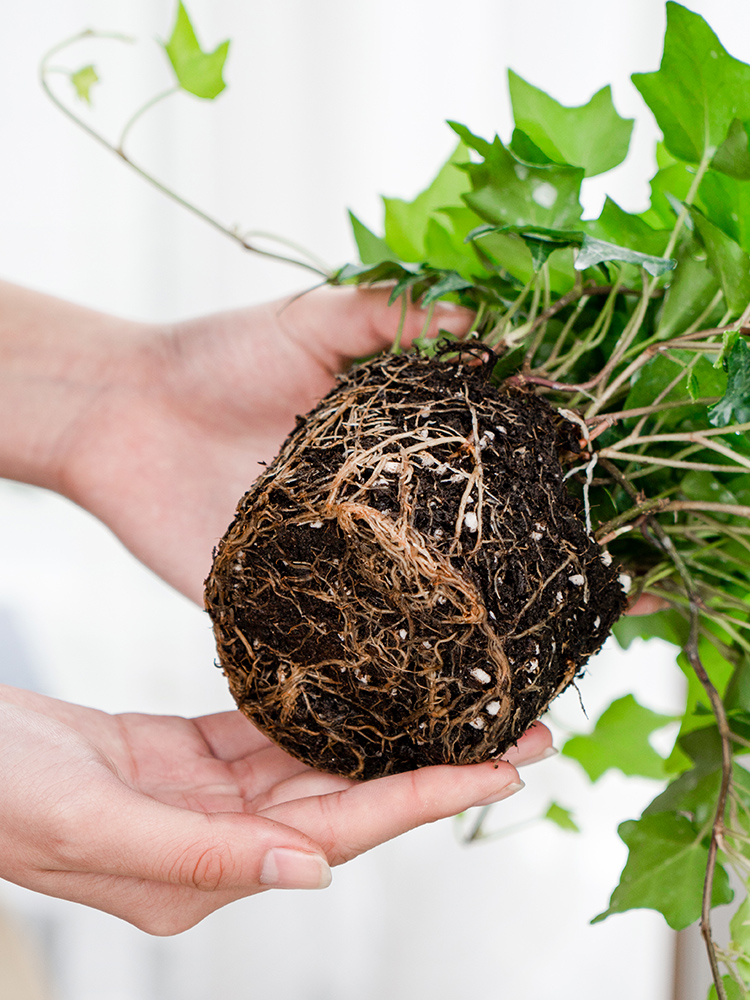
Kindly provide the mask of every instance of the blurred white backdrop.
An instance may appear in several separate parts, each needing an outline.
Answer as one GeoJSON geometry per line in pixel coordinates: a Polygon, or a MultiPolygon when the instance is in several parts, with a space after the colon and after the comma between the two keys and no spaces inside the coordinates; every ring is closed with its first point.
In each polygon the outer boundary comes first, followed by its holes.
{"type": "MultiPolygon", "coordinates": [[[[525,792],[494,810],[493,826],[512,826],[544,810],[552,797],[575,809],[584,833],[573,837],[542,823],[480,846],[462,847],[450,821],[415,832],[339,870],[325,894],[270,893],[232,905],[176,939],[152,939],[104,914],[0,884],[0,902],[14,911],[40,944],[54,1000],[208,1000],[215,995],[293,1000],[451,1000],[466,995],[573,1000],[664,1000],[672,995],[673,938],[658,914],[637,911],[591,927],[588,920],[605,907],[626,855],[615,825],[638,814],[655,790],[651,783],[606,775],[592,790],[572,763],[557,759],[528,769],[525,792]]],[[[664,23],[663,0],[430,0],[380,0],[379,4],[304,0],[191,0],[188,6],[206,47],[232,37],[226,91],[213,105],[179,95],[155,109],[132,133],[131,154],[180,192],[229,224],[273,231],[304,244],[334,264],[353,257],[345,211],[348,206],[375,228],[381,221],[378,193],[411,197],[425,184],[454,143],[444,118],[462,120],[479,133],[509,134],[508,66],[566,103],[582,103],[609,82],[620,113],[638,118],[630,162],[591,184],[587,209],[595,213],[605,190],[629,209],[645,206],[655,128],[628,75],[658,67],[664,23]]],[[[126,32],[142,40],[133,47],[105,41],[86,43],[63,61],[72,68],[94,61],[104,82],[93,91],[96,120],[112,137],[141,101],[169,84],[169,71],[154,39],[168,37],[176,5],[170,0],[65,0],[54,5],[30,0],[5,7],[0,45],[2,159],[0,163],[0,275],[98,309],[146,320],[170,320],[278,297],[305,287],[305,274],[243,254],[228,240],[171,204],[71,125],[45,100],[35,76],[41,53],[85,27],[126,32]]],[[[66,501],[26,486],[0,485],[0,679],[102,709],[201,714],[231,707],[204,614],[145,571],[106,530],[66,501]]],[[[679,706],[679,679],[667,650],[655,644],[626,655],[611,646],[593,662],[580,690],[592,720],[612,697],[633,689],[644,704],[667,714],[679,706]]],[[[733,54],[750,61],[750,5],[737,0],[688,0],[688,6],[705,15],[733,54]]],[[[588,726],[574,691],[554,704],[553,720],[561,730],[588,726]]]]}

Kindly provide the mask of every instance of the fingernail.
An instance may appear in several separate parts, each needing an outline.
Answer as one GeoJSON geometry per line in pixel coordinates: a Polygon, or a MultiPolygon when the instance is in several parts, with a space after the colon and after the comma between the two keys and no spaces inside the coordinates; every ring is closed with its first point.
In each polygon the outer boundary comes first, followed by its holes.
{"type": "Polygon", "coordinates": [[[558,749],[552,746],[548,746],[541,754],[527,760],[518,762],[518,766],[523,766],[535,763],[554,756],[559,753],[558,749]]]}
{"type": "Polygon", "coordinates": [[[524,781],[518,781],[506,786],[497,793],[475,803],[474,806],[486,806],[506,799],[513,795],[525,787],[524,781]]]}
{"type": "Polygon", "coordinates": [[[330,885],[332,878],[330,867],[320,855],[284,848],[273,848],[267,852],[263,860],[259,883],[270,887],[288,889],[322,889],[330,885]]]}

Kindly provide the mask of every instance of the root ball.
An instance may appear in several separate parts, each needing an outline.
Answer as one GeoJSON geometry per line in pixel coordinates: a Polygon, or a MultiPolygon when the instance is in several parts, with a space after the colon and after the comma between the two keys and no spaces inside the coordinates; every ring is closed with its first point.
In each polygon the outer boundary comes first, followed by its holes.
{"type": "Polygon", "coordinates": [[[471,763],[502,755],[570,682],[604,641],[625,604],[616,566],[603,562],[601,549],[586,531],[579,503],[567,490],[559,453],[576,448],[577,430],[540,397],[521,389],[498,389],[489,383],[490,366],[430,360],[413,355],[386,355],[356,367],[293,431],[278,456],[241,500],[235,518],[218,548],[205,591],[222,665],[238,707],[287,752],[321,770],[364,779],[438,763],[471,763]]]}

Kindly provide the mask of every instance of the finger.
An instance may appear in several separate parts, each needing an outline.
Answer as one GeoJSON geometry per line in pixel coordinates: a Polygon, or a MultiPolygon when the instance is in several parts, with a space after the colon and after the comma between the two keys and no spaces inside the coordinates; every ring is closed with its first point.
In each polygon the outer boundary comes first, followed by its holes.
{"type": "Polygon", "coordinates": [[[545,725],[537,721],[532,724],[515,746],[511,747],[503,756],[504,760],[508,761],[516,767],[522,766],[537,762],[553,755],[557,752],[552,745],[552,735],[545,725]]]}
{"type": "Polygon", "coordinates": [[[305,832],[323,847],[331,864],[340,864],[415,827],[454,815],[476,804],[500,800],[523,787],[517,772],[508,762],[499,761],[467,766],[445,765],[430,767],[356,784],[343,791],[320,797],[292,801],[264,811],[264,815],[275,818],[305,832]]]}
{"type": "Polygon", "coordinates": [[[324,888],[331,880],[325,855],[311,837],[271,819],[239,813],[208,814],[168,805],[136,792],[121,784],[113,775],[109,781],[97,780],[95,797],[77,797],[74,816],[68,813],[59,825],[48,869],[123,876],[210,892],[229,890],[245,893],[269,886],[284,888],[324,888]]]}
{"type": "MultiPolygon", "coordinates": [[[[401,317],[401,302],[389,305],[391,288],[323,288],[288,305],[278,316],[283,327],[294,340],[313,350],[329,370],[336,371],[347,361],[378,352],[390,346],[397,339],[401,317]]],[[[473,318],[471,312],[448,303],[437,303],[426,329],[427,336],[437,336],[441,328],[458,335],[468,332],[473,318]]],[[[424,330],[429,314],[417,305],[411,303],[406,312],[401,341],[407,345],[424,330]]]]}
{"type": "Polygon", "coordinates": [[[627,610],[626,614],[637,616],[651,614],[665,609],[670,606],[667,601],[656,595],[646,594],[642,594],[633,605],[627,610]]]}

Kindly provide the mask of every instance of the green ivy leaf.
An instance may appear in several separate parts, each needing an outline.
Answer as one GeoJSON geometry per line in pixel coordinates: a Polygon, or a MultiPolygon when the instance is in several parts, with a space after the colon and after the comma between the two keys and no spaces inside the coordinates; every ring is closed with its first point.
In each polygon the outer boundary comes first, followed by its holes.
{"type": "Polygon", "coordinates": [[[633,74],[632,80],[654,114],[663,134],[666,147],[675,157],[691,163],[700,163],[704,156],[713,157],[726,138],[734,119],[750,120],[750,66],[730,56],[703,18],[671,0],[667,4],[667,28],[661,65],[657,72],[633,74]]]}
{"type": "Polygon", "coordinates": [[[746,252],[750,253],[750,182],[731,177],[713,170],[708,170],[699,188],[697,203],[706,216],[728,236],[740,245],[746,252]]]}
{"type": "Polygon", "coordinates": [[[665,229],[654,229],[640,217],[626,212],[608,196],[598,219],[586,222],[586,230],[591,236],[615,245],[629,248],[662,259],[672,231],[665,229]]]}
{"type": "Polygon", "coordinates": [[[745,982],[750,984],[750,897],[746,897],[730,921],[730,931],[731,937],[730,950],[737,954],[736,964],[737,970],[745,982]]]}
{"type": "Polygon", "coordinates": [[[708,265],[720,282],[727,305],[734,316],[739,316],[750,303],[750,257],[737,243],[711,222],[697,208],[692,208],[689,213],[708,254],[708,265]]]}
{"type": "Polygon", "coordinates": [[[186,9],[180,0],[175,23],[170,39],[164,46],[180,87],[184,90],[200,98],[207,99],[215,99],[226,87],[222,74],[230,43],[229,40],[224,41],[212,52],[204,52],[200,46],[186,9]]]}
{"type": "MultiPolygon", "coordinates": [[[[727,1000],[747,1000],[747,994],[737,982],[729,974],[722,976],[722,983],[727,1000]]],[[[718,1000],[718,994],[715,985],[712,983],[706,1000],[718,1000]]]]}
{"type": "Polygon", "coordinates": [[[614,768],[629,776],[641,776],[659,780],[665,777],[664,760],[647,741],[651,733],[674,721],[672,717],[661,715],[639,704],[633,696],[629,694],[615,701],[603,712],[591,734],[572,737],[562,746],[562,752],[565,756],[578,761],[592,781],[596,781],[609,769],[614,768]]]}
{"type": "Polygon", "coordinates": [[[91,97],[90,92],[93,85],[99,82],[99,78],[93,65],[88,65],[71,74],[70,78],[78,98],[91,105],[91,97]]]}
{"type": "Polygon", "coordinates": [[[626,615],[619,619],[613,627],[613,632],[620,646],[627,650],[636,638],[648,639],[653,638],[658,638],[681,648],[689,639],[689,623],[677,610],[670,609],[647,615],[626,615]]]}
{"type": "MultiPolygon", "coordinates": [[[[613,105],[610,86],[605,87],[596,93],[586,105],[568,108],[509,70],[509,87],[516,127],[547,157],[558,164],[569,164],[584,168],[585,176],[592,176],[605,172],[623,161],[627,154],[634,121],[620,117],[613,105]]],[[[512,147],[518,153],[521,142],[512,147]]]]}
{"type": "Polygon", "coordinates": [[[549,164],[555,161],[548,156],[519,128],[514,128],[509,146],[512,152],[521,160],[525,162],[541,165],[549,164]]]}
{"type": "Polygon", "coordinates": [[[426,236],[428,226],[438,209],[464,206],[462,195],[470,190],[470,185],[465,171],[459,169],[457,165],[468,162],[469,156],[468,147],[460,141],[431,184],[411,202],[395,198],[384,198],[385,212],[385,240],[397,255],[404,261],[423,261],[426,256],[426,236]]]}
{"type": "Polygon", "coordinates": [[[535,270],[538,271],[547,261],[553,251],[572,247],[580,248],[583,242],[585,233],[578,231],[559,230],[536,226],[499,226],[485,225],[476,228],[465,238],[470,241],[491,234],[513,234],[520,237],[529,249],[535,270]]]}
{"type": "MultiPolygon", "coordinates": [[[[629,856],[619,882],[611,897],[608,909],[594,918],[593,924],[613,914],[640,908],[652,909],[662,913],[671,928],[680,931],[699,918],[708,851],[701,838],[701,832],[684,816],[666,812],[622,823],[617,830],[629,849],[629,856]]],[[[726,870],[717,864],[712,899],[713,907],[730,902],[733,897],[726,870]]]]}
{"type": "Polygon", "coordinates": [[[711,168],[737,179],[744,180],[750,179],[750,155],[748,129],[749,123],[744,123],[736,117],[731,125],[726,139],[717,151],[711,162],[711,168]]]}
{"type": "Polygon", "coordinates": [[[585,234],[580,251],[576,259],[575,266],[578,271],[609,261],[619,261],[641,267],[654,276],[659,276],[675,268],[677,262],[672,259],[645,254],[598,239],[589,235],[585,234]]]}
{"type": "Polygon", "coordinates": [[[398,257],[382,238],[377,236],[368,228],[350,211],[349,217],[361,262],[366,265],[373,265],[388,262],[398,262],[398,257]]]}
{"type": "Polygon", "coordinates": [[[719,288],[719,283],[713,272],[706,262],[705,250],[696,240],[687,240],[678,253],[678,265],[666,295],[658,326],[658,334],[665,339],[684,329],[700,316],[719,288]]]}
{"type": "Polygon", "coordinates": [[[441,275],[435,283],[431,285],[422,298],[422,302],[423,306],[427,306],[431,303],[446,295],[463,290],[472,286],[473,282],[465,279],[455,271],[450,271],[441,275]]]}
{"type": "Polygon", "coordinates": [[[549,164],[542,165],[524,162],[497,138],[491,143],[477,137],[464,126],[449,121],[451,126],[468,146],[484,156],[483,163],[468,163],[465,168],[470,178],[472,191],[464,196],[466,203],[483,219],[496,225],[533,226],[561,229],[574,228],[582,213],[579,196],[583,173],[582,168],[549,164]]]}
{"type": "Polygon", "coordinates": [[[555,823],[558,827],[566,831],[573,832],[580,832],[580,829],[574,820],[571,811],[564,807],[553,800],[543,818],[555,823]]]}
{"type": "Polygon", "coordinates": [[[709,420],[713,426],[723,427],[733,423],[744,423],[750,421],[750,348],[744,338],[738,338],[726,361],[727,373],[727,389],[722,399],[709,409],[709,420]]]}

